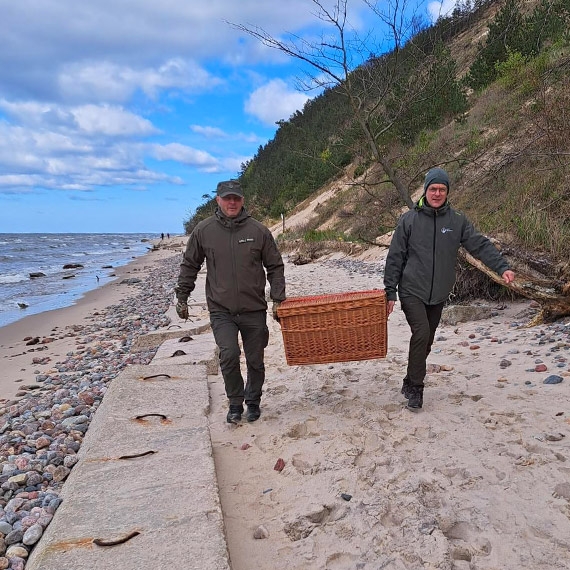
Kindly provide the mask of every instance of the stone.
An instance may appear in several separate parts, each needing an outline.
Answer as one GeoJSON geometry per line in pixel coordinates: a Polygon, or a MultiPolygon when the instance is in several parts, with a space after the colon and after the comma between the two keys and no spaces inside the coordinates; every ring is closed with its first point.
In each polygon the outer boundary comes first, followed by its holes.
{"type": "Polygon", "coordinates": [[[0,557],[0,570],[6,570],[8,567],[9,569],[10,564],[9,560],[5,557],[1,556],[3,557],[0,557]]]}
{"type": "Polygon", "coordinates": [[[484,319],[491,318],[492,309],[488,306],[471,306],[456,305],[445,307],[442,314],[441,323],[444,325],[449,325],[454,326],[460,322],[465,322],[484,319]]]}
{"type": "Polygon", "coordinates": [[[23,537],[22,541],[24,545],[30,546],[38,542],[41,537],[43,533],[43,529],[41,525],[36,523],[27,529],[23,537]]]}
{"type": "Polygon", "coordinates": [[[28,556],[28,550],[22,546],[21,546],[14,545],[9,547],[6,553],[6,555],[9,559],[15,557],[23,558],[27,558],[28,556]]]}
{"type": "Polygon", "coordinates": [[[23,538],[24,532],[21,530],[13,530],[7,535],[6,535],[4,539],[7,546],[8,546],[21,542],[22,538],[23,538]]]}
{"type": "Polygon", "coordinates": [[[254,530],[253,537],[256,539],[265,539],[269,537],[269,533],[266,527],[262,525],[260,525],[254,530]]]}
{"type": "Polygon", "coordinates": [[[70,472],[70,469],[62,465],[61,465],[57,467],[53,473],[53,478],[54,482],[58,482],[62,481],[67,477],[70,472]]]}
{"type": "Polygon", "coordinates": [[[562,382],[563,378],[560,376],[554,375],[550,375],[542,382],[545,384],[557,384],[562,382]]]}
{"type": "Polygon", "coordinates": [[[537,372],[543,372],[547,370],[547,366],[543,364],[538,364],[535,368],[534,370],[537,372]]]}
{"type": "Polygon", "coordinates": [[[39,437],[36,441],[36,449],[41,449],[49,446],[51,443],[50,439],[46,438],[48,437],[39,437]]]}
{"type": "Polygon", "coordinates": [[[26,472],[21,474],[15,475],[9,478],[8,481],[10,483],[14,483],[18,485],[24,485],[26,482],[28,476],[26,472]]]}
{"type": "Polygon", "coordinates": [[[13,530],[12,527],[8,522],[4,521],[0,521],[0,531],[3,535],[7,535],[8,534],[13,530]]]}

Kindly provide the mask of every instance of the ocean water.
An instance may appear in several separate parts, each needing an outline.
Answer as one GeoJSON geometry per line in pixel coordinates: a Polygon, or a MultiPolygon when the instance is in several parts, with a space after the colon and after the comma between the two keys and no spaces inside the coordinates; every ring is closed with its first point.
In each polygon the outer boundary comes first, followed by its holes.
{"type": "Polygon", "coordinates": [[[26,316],[72,305],[86,292],[113,280],[114,268],[125,264],[148,251],[153,246],[147,240],[160,237],[154,234],[0,234],[0,326],[14,322],[26,316]],[[81,264],[84,268],[62,269],[65,264],[81,264]],[[30,273],[43,272],[46,277],[30,278],[30,273]],[[19,304],[26,304],[22,309],[19,304]],[[113,266],[106,269],[102,266],[113,266]]]}

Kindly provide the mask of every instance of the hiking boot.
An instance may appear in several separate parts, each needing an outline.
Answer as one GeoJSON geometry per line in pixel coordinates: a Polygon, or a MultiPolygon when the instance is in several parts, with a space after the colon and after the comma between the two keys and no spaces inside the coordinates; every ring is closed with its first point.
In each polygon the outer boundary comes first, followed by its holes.
{"type": "Polygon", "coordinates": [[[411,411],[418,411],[422,408],[423,402],[423,396],[424,386],[410,386],[409,390],[409,394],[407,406],[411,411]]]}
{"type": "Polygon", "coordinates": [[[248,422],[253,422],[260,418],[261,412],[259,404],[248,404],[247,407],[247,411],[246,418],[248,422]]]}
{"type": "Polygon", "coordinates": [[[410,389],[411,389],[411,385],[407,376],[403,379],[402,389],[401,387],[401,393],[403,394],[406,399],[409,399],[411,394],[410,389]]]}
{"type": "Polygon", "coordinates": [[[227,422],[235,424],[239,423],[241,420],[243,409],[243,405],[230,405],[229,410],[227,414],[227,422]]]}

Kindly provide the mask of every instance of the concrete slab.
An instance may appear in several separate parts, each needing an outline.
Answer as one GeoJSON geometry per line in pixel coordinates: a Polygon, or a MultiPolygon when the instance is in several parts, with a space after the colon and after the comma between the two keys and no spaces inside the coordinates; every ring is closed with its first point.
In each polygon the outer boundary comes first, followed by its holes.
{"type": "Polygon", "coordinates": [[[205,366],[129,366],[112,383],[90,426],[79,454],[80,461],[73,469],[62,491],[63,502],[28,561],[27,570],[136,570],[143,568],[178,570],[230,570],[207,420],[209,402],[205,366]],[[119,543],[112,545],[97,545],[96,539],[119,543]]]}
{"type": "Polygon", "coordinates": [[[191,340],[184,342],[180,342],[181,339],[175,339],[165,340],[158,349],[150,365],[159,365],[202,364],[206,366],[208,375],[217,375],[219,368],[219,351],[214,339],[213,333],[205,333],[197,335],[191,336],[191,340]],[[186,354],[175,356],[174,354],[180,350],[186,354]]]}

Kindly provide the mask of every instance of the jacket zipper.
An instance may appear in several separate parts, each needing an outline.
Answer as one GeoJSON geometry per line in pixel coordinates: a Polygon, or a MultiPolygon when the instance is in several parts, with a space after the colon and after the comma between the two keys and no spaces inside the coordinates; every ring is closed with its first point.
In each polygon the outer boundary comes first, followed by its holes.
{"type": "Polygon", "coordinates": [[[230,248],[232,260],[232,269],[234,285],[235,295],[235,314],[239,314],[239,289],[237,275],[237,268],[236,264],[234,231],[235,227],[235,222],[232,220],[230,220],[230,248]]]}
{"type": "Polygon", "coordinates": [[[437,216],[434,212],[434,216],[433,218],[434,222],[433,233],[432,259],[432,270],[431,285],[429,299],[431,305],[434,284],[435,268],[435,264],[436,242],[436,230],[437,226],[436,221],[437,216]]]}

